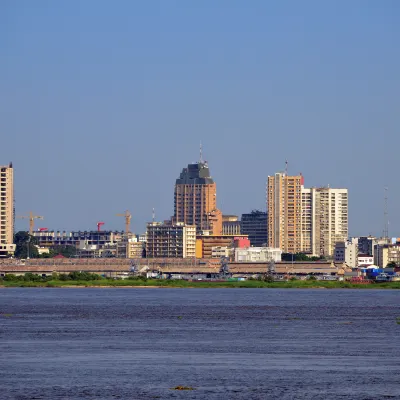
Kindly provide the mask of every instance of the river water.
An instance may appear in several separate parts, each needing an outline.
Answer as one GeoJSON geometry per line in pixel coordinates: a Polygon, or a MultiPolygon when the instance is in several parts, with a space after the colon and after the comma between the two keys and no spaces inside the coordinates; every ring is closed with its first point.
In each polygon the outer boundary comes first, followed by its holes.
{"type": "Polygon", "coordinates": [[[389,290],[221,289],[130,289],[114,288],[90,289],[11,288],[0,290],[0,399],[7,399],[315,399],[400,399],[400,325],[395,322],[400,315],[400,291],[389,290]],[[179,391],[170,389],[179,385],[193,387],[194,391],[179,391]]]}

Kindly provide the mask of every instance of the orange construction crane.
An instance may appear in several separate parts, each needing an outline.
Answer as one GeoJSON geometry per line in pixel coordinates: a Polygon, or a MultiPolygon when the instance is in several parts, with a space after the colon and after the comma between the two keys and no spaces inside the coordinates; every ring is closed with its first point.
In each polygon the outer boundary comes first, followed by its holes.
{"type": "Polygon", "coordinates": [[[39,219],[43,220],[45,218],[42,216],[37,216],[30,212],[28,216],[17,216],[17,218],[25,219],[29,219],[29,234],[32,235],[34,228],[34,221],[35,219],[39,219]]]}
{"type": "Polygon", "coordinates": [[[126,213],[116,214],[116,216],[121,216],[125,217],[125,234],[131,233],[130,232],[130,224],[132,215],[131,214],[127,209],[125,212],[126,213]]]}

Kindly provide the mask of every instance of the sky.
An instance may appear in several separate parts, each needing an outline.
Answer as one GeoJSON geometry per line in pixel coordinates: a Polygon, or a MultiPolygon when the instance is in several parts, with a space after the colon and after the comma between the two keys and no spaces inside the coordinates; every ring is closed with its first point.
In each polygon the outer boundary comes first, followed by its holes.
{"type": "MultiPolygon", "coordinates": [[[[400,236],[400,187],[397,174],[398,154],[400,147],[400,50],[400,3],[396,0],[278,1],[194,0],[142,1],[120,0],[53,1],[49,0],[1,0],[0,8],[0,166],[12,161],[14,166],[16,215],[25,215],[30,211],[45,218],[35,226],[58,230],[95,230],[97,221],[105,222],[103,229],[124,230],[124,219],[115,215],[129,209],[132,214],[132,231],[142,233],[154,210],[158,221],[173,216],[173,196],[175,180],[186,165],[199,160],[199,142],[216,183],[218,206],[224,214],[241,214],[256,209],[266,210],[266,177],[283,170],[287,159],[289,174],[303,173],[306,187],[327,186],[349,189],[349,235],[381,235],[384,228],[384,187],[388,186],[389,235],[400,236]]],[[[28,229],[28,220],[16,219],[16,229],[28,229]]]]}

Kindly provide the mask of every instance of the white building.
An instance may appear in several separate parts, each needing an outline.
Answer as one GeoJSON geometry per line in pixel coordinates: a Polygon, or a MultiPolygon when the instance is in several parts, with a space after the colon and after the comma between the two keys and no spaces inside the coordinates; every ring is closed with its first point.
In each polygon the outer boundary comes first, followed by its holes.
{"type": "Polygon", "coordinates": [[[247,248],[235,248],[235,262],[270,262],[272,261],[277,262],[281,261],[282,250],[278,248],[262,247],[251,247],[247,248]]]}
{"type": "Polygon", "coordinates": [[[214,246],[216,247],[212,247],[212,258],[218,258],[225,257],[229,257],[231,253],[231,249],[225,246],[214,246]]]}
{"type": "Polygon", "coordinates": [[[359,254],[358,257],[358,267],[363,267],[367,266],[375,264],[374,263],[374,257],[368,254],[359,254]]]}
{"type": "Polygon", "coordinates": [[[302,251],[311,254],[318,256],[333,256],[336,242],[343,242],[347,240],[348,236],[348,189],[334,189],[329,187],[319,188],[306,188],[302,187],[301,198],[302,196],[301,219],[301,233],[302,251]]]}
{"type": "Polygon", "coordinates": [[[357,238],[354,238],[349,241],[345,241],[337,242],[335,246],[334,255],[334,261],[338,263],[344,263],[351,268],[358,268],[358,242],[357,238]]]}

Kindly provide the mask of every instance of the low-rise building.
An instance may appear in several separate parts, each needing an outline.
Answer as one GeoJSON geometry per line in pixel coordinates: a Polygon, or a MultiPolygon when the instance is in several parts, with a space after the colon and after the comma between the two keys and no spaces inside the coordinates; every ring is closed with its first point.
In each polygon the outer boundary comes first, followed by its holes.
{"type": "Polygon", "coordinates": [[[281,262],[282,258],[281,259],[282,253],[281,249],[276,248],[262,247],[251,247],[247,248],[235,248],[235,262],[281,262]]]}
{"type": "Polygon", "coordinates": [[[366,254],[359,254],[358,257],[358,267],[360,267],[372,265],[374,264],[374,258],[372,255],[366,254]]]}
{"type": "Polygon", "coordinates": [[[235,240],[240,239],[248,239],[248,235],[242,235],[238,236],[234,235],[214,235],[210,234],[208,235],[202,235],[197,237],[196,250],[196,258],[207,258],[205,259],[213,258],[212,251],[212,247],[226,247],[230,249],[234,247],[235,240]]]}
{"type": "Polygon", "coordinates": [[[220,258],[225,257],[229,258],[232,252],[232,249],[227,247],[228,246],[219,246],[215,247],[212,247],[212,258],[220,258]]]}
{"type": "Polygon", "coordinates": [[[334,261],[337,263],[342,263],[346,264],[349,268],[358,268],[358,238],[352,238],[351,240],[338,242],[335,244],[334,257],[334,261]]]}
{"type": "Polygon", "coordinates": [[[381,245],[376,245],[375,247],[374,264],[381,268],[385,268],[388,264],[393,263],[400,265],[400,244],[385,244],[381,245]]]}

